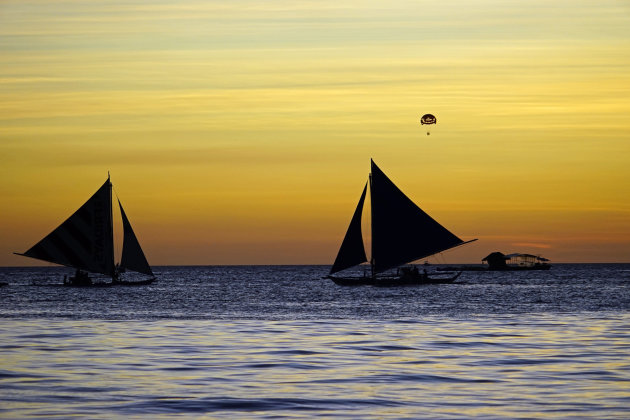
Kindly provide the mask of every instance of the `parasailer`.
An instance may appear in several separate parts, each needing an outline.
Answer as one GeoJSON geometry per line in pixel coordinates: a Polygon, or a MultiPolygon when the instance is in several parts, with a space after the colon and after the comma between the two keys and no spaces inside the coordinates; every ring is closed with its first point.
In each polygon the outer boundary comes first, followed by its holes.
{"type": "Polygon", "coordinates": [[[436,125],[437,121],[436,117],[432,114],[425,114],[420,118],[421,125],[426,125],[427,131],[427,135],[430,135],[430,129],[431,125],[436,125]]]}

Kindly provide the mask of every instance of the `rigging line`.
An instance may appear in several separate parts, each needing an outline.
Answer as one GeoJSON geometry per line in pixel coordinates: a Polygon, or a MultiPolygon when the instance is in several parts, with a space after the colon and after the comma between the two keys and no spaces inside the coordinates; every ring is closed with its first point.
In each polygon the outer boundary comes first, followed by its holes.
{"type": "Polygon", "coordinates": [[[119,201],[119,197],[117,193],[116,189],[113,184],[112,182],[112,190],[114,193],[114,194],[119,201]]]}

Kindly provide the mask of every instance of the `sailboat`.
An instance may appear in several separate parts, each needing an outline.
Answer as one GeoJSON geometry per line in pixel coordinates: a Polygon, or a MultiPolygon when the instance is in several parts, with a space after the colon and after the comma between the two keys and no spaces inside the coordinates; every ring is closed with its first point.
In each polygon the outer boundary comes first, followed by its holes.
{"type": "Polygon", "coordinates": [[[108,179],[82,206],[57,228],[25,252],[16,254],[70,267],[76,269],[76,275],[64,279],[64,285],[82,287],[112,285],[149,285],[156,279],[121,204],[118,199],[123,227],[123,246],[120,264],[114,264],[113,214],[112,207],[112,184],[108,173],[108,179]],[[152,277],[146,280],[134,281],[123,281],[120,276],[127,270],[133,271],[152,277]],[[101,274],[111,278],[111,283],[93,283],[88,273],[101,274]]]}
{"type": "Polygon", "coordinates": [[[426,272],[420,273],[416,267],[399,267],[409,263],[476,240],[464,241],[438,223],[414,203],[385,175],[371,159],[371,171],[333,265],[327,278],[339,285],[346,286],[368,285],[377,286],[401,286],[437,283],[450,283],[456,280],[462,273],[443,273],[437,276],[429,276],[426,272]],[[338,272],[368,262],[361,230],[361,220],[368,184],[371,192],[371,246],[370,273],[359,277],[346,277],[332,276],[338,272]],[[398,267],[396,275],[388,275],[383,273],[398,267]]]}

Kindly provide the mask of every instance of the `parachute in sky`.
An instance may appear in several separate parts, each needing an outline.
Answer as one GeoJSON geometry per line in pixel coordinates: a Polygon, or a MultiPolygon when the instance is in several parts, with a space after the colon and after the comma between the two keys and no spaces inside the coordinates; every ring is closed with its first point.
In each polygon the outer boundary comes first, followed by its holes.
{"type": "Polygon", "coordinates": [[[420,118],[421,125],[426,125],[427,133],[427,135],[430,135],[430,131],[431,125],[436,125],[437,121],[436,117],[432,114],[425,114],[420,118]]]}

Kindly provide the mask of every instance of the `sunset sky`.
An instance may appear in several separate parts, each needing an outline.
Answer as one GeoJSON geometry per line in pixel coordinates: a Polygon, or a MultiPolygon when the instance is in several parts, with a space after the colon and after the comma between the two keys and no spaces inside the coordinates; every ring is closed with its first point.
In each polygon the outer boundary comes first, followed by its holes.
{"type": "Polygon", "coordinates": [[[59,1],[5,0],[0,3],[0,219],[0,265],[31,265],[39,262],[10,254],[25,251],[56,227],[90,197],[111,173],[111,180],[151,264],[332,264],[368,175],[371,158],[420,207],[464,240],[480,240],[428,260],[433,262],[476,263],[492,251],[539,253],[555,262],[630,262],[630,3],[624,0],[432,1],[389,0],[193,1],[186,0],[118,1],[59,1]],[[438,122],[428,137],[418,120],[423,113],[436,114],[438,122]]]}

